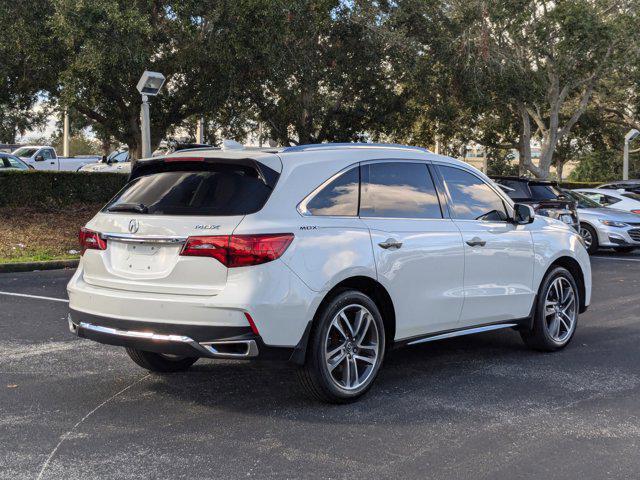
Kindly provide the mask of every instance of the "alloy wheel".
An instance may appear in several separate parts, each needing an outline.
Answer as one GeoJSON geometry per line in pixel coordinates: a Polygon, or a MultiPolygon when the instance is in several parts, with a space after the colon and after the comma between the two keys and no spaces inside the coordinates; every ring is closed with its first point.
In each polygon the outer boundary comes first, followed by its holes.
{"type": "Polygon", "coordinates": [[[590,248],[593,242],[593,238],[591,232],[587,229],[581,226],[580,230],[580,234],[584,240],[585,244],[588,250],[590,248]]]}
{"type": "Polygon", "coordinates": [[[565,277],[557,277],[550,285],[547,291],[544,310],[544,324],[548,334],[554,341],[561,344],[565,342],[572,334],[576,326],[577,309],[576,294],[573,286],[565,277]]]}
{"type": "Polygon", "coordinates": [[[367,382],[375,370],[379,355],[380,336],[377,325],[370,311],[361,305],[353,304],[343,308],[334,316],[328,329],[325,340],[325,363],[332,380],[339,387],[346,390],[356,390],[367,382]]]}

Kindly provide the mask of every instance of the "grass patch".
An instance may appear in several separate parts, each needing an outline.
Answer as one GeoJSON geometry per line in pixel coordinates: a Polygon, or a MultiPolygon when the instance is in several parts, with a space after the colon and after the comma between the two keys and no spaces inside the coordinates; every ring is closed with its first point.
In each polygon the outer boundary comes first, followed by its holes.
{"type": "Polygon", "coordinates": [[[79,247],[77,239],[78,230],[99,211],[103,204],[91,204],[74,204],[60,208],[48,209],[33,207],[5,207],[0,210],[0,263],[10,263],[69,259],[79,258],[79,247]]]}

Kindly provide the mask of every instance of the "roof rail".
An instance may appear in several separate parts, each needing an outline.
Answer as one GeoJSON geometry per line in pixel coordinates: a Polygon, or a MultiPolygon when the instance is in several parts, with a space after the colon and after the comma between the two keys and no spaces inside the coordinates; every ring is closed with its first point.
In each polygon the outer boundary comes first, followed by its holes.
{"type": "Polygon", "coordinates": [[[322,143],[318,144],[309,144],[287,147],[282,150],[282,153],[296,152],[300,152],[309,150],[324,149],[351,148],[385,148],[400,149],[417,150],[428,153],[432,153],[427,149],[422,147],[385,143],[322,143]]]}

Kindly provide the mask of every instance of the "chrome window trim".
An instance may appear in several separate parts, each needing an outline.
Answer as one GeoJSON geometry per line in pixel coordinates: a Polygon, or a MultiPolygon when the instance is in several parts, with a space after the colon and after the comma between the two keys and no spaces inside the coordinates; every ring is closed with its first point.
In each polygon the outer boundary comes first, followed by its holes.
{"type": "MultiPolygon", "coordinates": [[[[404,217],[361,217],[358,210],[358,215],[315,215],[308,211],[307,206],[310,201],[326,186],[341,175],[345,173],[352,168],[370,164],[395,162],[402,163],[422,163],[427,166],[433,162],[429,159],[393,158],[384,158],[380,159],[373,159],[356,162],[342,169],[322,183],[308,194],[295,208],[302,217],[327,218],[344,219],[348,218],[351,219],[355,218],[362,219],[367,218],[414,220],[442,220],[448,218],[426,218],[404,217]]],[[[359,189],[359,196],[358,203],[360,203],[361,192],[359,189]]],[[[437,189],[434,178],[434,187],[437,189]]],[[[361,186],[361,178],[360,180],[360,188],[361,186]]],[[[441,212],[443,216],[445,212],[441,212]]]]}

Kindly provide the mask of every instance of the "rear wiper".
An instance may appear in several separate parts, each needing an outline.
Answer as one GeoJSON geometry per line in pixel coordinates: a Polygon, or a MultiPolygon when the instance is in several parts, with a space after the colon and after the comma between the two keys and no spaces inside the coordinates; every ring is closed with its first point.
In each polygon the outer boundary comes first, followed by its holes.
{"type": "Polygon", "coordinates": [[[144,214],[148,212],[148,207],[141,203],[122,203],[111,206],[106,211],[115,212],[131,212],[140,213],[144,214]]]}

